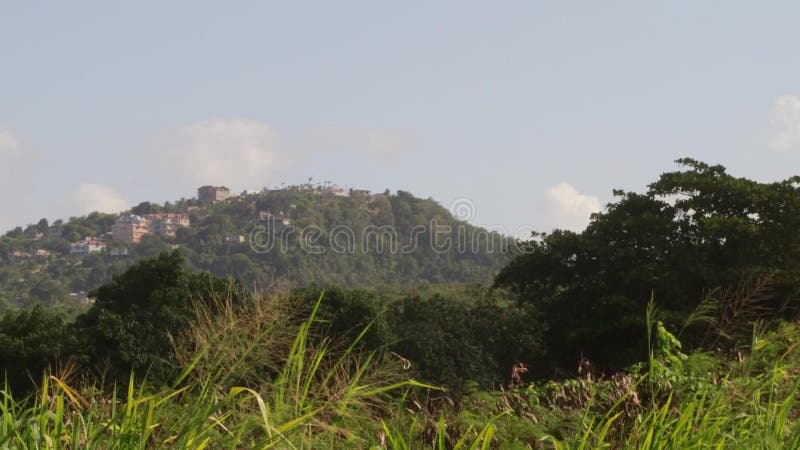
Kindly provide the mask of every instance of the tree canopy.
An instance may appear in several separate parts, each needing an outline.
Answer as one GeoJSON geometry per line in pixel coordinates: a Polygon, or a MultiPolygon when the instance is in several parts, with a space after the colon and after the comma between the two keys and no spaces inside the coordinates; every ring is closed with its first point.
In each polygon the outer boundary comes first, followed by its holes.
{"type": "Polygon", "coordinates": [[[594,215],[589,226],[580,233],[558,230],[529,243],[531,251],[514,259],[496,277],[495,286],[509,289],[518,302],[531,305],[541,313],[548,354],[540,367],[573,370],[581,356],[600,362],[607,368],[620,368],[642,358],[645,352],[644,325],[645,309],[652,295],[668,320],[679,329],[682,321],[696,308],[708,289],[729,286],[754,275],[771,274],[777,278],[776,303],[797,291],[800,266],[800,178],[796,177],[774,183],[764,183],[732,176],[722,166],[705,164],[691,159],[680,159],[681,170],[665,173],[643,193],[615,191],[616,198],[604,212],[594,215]]]}
{"type": "Polygon", "coordinates": [[[89,363],[96,365],[107,362],[117,371],[123,374],[133,370],[139,373],[152,373],[155,380],[166,380],[176,368],[172,358],[171,337],[188,325],[194,316],[195,302],[200,302],[210,305],[227,298],[235,303],[248,294],[242,287],[240,283],[203,272],[193,272],[186,269],[182,258],[178,252],[163,253],[157,258],[136,263],[123,274],[114,277],[111,283],[101,286],[90,294],[96,301],[88,312],[77,317],[74,332],[85,340],[84,350],[89,363]]]}

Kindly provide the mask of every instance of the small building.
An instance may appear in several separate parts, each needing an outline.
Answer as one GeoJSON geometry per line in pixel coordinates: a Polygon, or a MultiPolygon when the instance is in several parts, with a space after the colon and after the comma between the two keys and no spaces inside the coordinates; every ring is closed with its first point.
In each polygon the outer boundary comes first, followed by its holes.
{"type": "Polygon", "coordinates": [[[165,236],[174,237],[178,228],[184,228],[190,226],[190,220],[188,214],[184,213],[160,213],[158,214],[148,214],[143,217],[148,221],[150,232],[165,236]]]}
{"type": "Polygon", "coordinates": [[[225,237],[225,239],[224,239],[226,243],[245,243],[248,241],[247,240],[246,236],[242,235],[230,235],[225,237]]]}
{"type": "Polygon", "coordinates": [[[259,211],[259,220],[266,222],[276,225],[276,227],[285,227],[291,225],[291,219],[281,210],[277,215],[273,215],[270,211],[259,211]]]}
{"type": "Polygon", "coordinates": [[[105,241],[95,237],[86,237],[84,240],[71,244],[70,249],[70,254],[81,255],[87,255],[93,253],[99,252],[107,248],[107,244],[105,241]]]}
{"type": "Polygon", "coordinates": [[[143,236],[150,232],[148,221],[140,216],[134,215],[122,215],[112,227],[112,232],[113,240],[129,244],[136,244],[140,242],[143,236]]]}
{"type": "Polygon", "coordinates": [[[112,247],[109,252],[111,256],[127,256],[128,254],[128,249],[124,247],[112,247]]]}
{"type": "Polygon", "coordinates": [[[351,196],[371,196],[372,194],[373,193],[369,190],[357,189],[351,189],[350,192],[351,196]]]}
{"type": "Polygon", "coordinates": [[[335,196],[342,197],[347,197],[350,195],[349,191],[343,188],[331,187],[326,189],[326,192],[335,196]]]}
{"type": "Polygon", "coordinates": [[[202,203],[206,204],[213,203],[225,200],[230,197],[230,189],[224,186],[212,186],[209,185],[198,188],[198,200],[202,203]]]}

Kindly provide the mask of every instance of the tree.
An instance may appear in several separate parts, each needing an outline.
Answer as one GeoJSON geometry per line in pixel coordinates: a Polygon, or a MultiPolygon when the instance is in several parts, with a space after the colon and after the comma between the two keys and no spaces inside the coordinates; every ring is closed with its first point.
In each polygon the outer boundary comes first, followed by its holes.
{"type": "Polygon", "coordinates": [[[507,383],[513,366],[517,363],[532,364],[541,355],[540,334],[533,311],[507,304],[495,292],[493,296],[473,291],[462,297],[450,295],[413,296],[392,304],[388,315],[393,333],[398,339],[390,348],[398,354],[411,361],[411,365],[424,380],[443,385],[456,391],[462,391],[467,388],[468,382],[474,382],[485,388],[493,388],[507,383]]]}
{"type": "Polygon", "coordinates": [[[349,290],[334,286],[329,286],[323,290],[315,287],[294,290],[294,295],[300,298],[308,313],[322,295],[323,297],[317,316],[325,329],[323,334],[345,342],[353,342],[366,330],[360,341],[361,345],[370,351],[384,348],[394,341],[385,312],[385,300],[381,299],[373,292],[359,289],[349,290]]]}
{"type": "Polygon", "coordinates": [[[155,205],[150,202],[144,201],[146,202],[142,202],[133,208],[131,210],[132,214],[142,216],[146,214],[156,213],[160,212],[162,208],[158,205],[155,205]]]}
{"type": "Polygon", "coordinates": [[[37,231],[42,232],[46,232],[49,227],[49,223],[47,219],[46,218],[42,218],[36,225],[37,231]]]}
{"type": "Polygon", "coordinates": [[[800,268],[800,177],[773,183],[761,183],[729,175],[722,166],[712,166],[689,159],[676,161],[686,169],[663,174],[644,194],[616,191],[617,200],[609,204],[606,211],[594,216],[589,226],[581,233],[557,230],[539,242],[530,242],[529,252],[514,259],[496,278],[494,286],[509,288],[519,303],[531,305],[539,311],[548,330],[546,340],[547,358],[543,366],[573,371],[580,357],[587,357],[606,369],[617,369],[646,357],[644,316],[646,306],[652,294],[670,326],[676,330],[702,298],[705,289],[734,284],[749,276],[764,273],[775,273],[784,293],[797,290],[800,268]]]}
{"type": "Polygon", "coordinates": [[[0,292],[0,312],[4,312],[9,310],[13,307],[12,303],[6,294],[2,292],[0,292]]]}
{"type": "Polygon", "coordinates": [[[72,339],[66,328],[63,316],[41,306],[36,306],[28,310],[6,312],[0,319],[0,369],[13,392],[31,392],[38,384],[42,374],[61,356],[71,352],[72,339]]]}
{"type": "Polygon", "coordinates": [[[36,281],[35,285],[30,290],[30,294],[32,298],[36,299],[38,303],[45,305],[54,305],[68,297],[68,293],[59,281],[54,280],[50,278],[46,278],[36,281]]]}
{"type": "Polygon", "coordinates": [[[89,311],[76,319],[75,332],[86,338],[86,354],[88,362],[95,365],[108,361],[115,374],[124,379],[131,369],[141,374],[147,372],[151,383],[168,382],[177,369],[170,345],[170,336],[190,325],[193,317],[193,301],[213,305],[215,300],[230,295],[235,303],[247,294],[239,284],[228,279],[215,277],[207,273],[190,272],[185,269],[183,261],[178,251],[162,254],[156,259],[142,261],[129,268],[124,274],[114,277],[113,281],[91,292],[90,296],[95,297],[95,303],[89,311]]]}

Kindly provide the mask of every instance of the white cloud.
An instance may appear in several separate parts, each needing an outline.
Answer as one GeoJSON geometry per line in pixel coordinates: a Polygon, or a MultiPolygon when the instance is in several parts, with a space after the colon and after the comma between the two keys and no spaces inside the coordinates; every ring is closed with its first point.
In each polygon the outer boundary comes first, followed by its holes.
{"type": "Polygon", "coordinates": [[[143,168],[143,173],[157,173],[161,182],[182,189],[206,184],[225,185],[236,191],[251,189],[260,190],[263,186],[275,184],[275,180],[293,174],[293,169],[300,167],[302,162],[312,160],[314,155],[334,151],[349,152],[383,160],[390,160],[419,148],[419,138],[414,132],[392,129],[325,127],[304,131],[287,139],[275,129],[259,121],[237,118],[201,120],[180,128],[163,133],[155,139],[149,150],[152,157],[143,163],[151,166],[143,168]]]}
{"type": "Polygon", "coordinates": [[[601,211],[601,202],[597,197],[585,195],[581,193],[573,186],[566,182],[562,182],[548,188],[545,193],[548,218],[551,226],[555,228],[569,229],[575,231],[581,231],[588,225],[591,213],[601,211]]]}
{"type": "Polygon", "coordinates": [[[119,192],[110,186],[91,183],[81,183],[76,191],[72,194],[72,202],[80,214],[87,214],[95,211],[109,213],[119,212],[127,209],[130,205],[119,192]]]}
{"type": "Polygon", "coordinates": [[[257,121],[242,119],[212,119],[193,123],[162,135],[151,149],[165,176],[179,177],[179,183],[227,185],[235,189],[252,188],[260,188],[269,182],[271,173],[292,163],[292,158],[281,146],[278,134],[274,129],[257,121]]]}
{"type": "Polygon", "coordinates": [[[17,137],[9,130],[0,127],[0,175],[12,174],[18,170],[16,166],[24,155],[23,154],[23,146],[21,138],[17,137]]]}
{"type": "Polygon", "coordinates": [[[396,129],[366,128],[357,129],[334,126],[318,128],[305,132],[301,139],[300,145],[306,152],[337,151],[355,151],[375,159],[390,160],[416,151],[420,146],[420,138],[417,133],[409,130],[396,129]]]}
{"type": "Polygon", "coordinates": [[[773,106],[772,113],[772,124],[774,129],[774,133],[769,140],[769,145],[774,149],[787,151],[790,150],[800,150],[800,95],[792,94],[786,94],[777,98],[773,106]]]}

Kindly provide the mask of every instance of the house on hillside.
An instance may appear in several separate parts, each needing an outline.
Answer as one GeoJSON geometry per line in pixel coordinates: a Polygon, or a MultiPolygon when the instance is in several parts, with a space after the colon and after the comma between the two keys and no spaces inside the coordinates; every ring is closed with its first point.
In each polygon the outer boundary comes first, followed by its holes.
{"type": "Polygon", "coordinates": [[[343,188],[334,187],[330,187],[325,190],[326,193],[331,194],[335,196],[342,197],[347,197],[350,195],[349,191],[343,188]]]}
{"type": "Polygon", "coordinates": [[[123,242],[127,244],[136,244],[140,242],[143,236],[150,232],[148,221],[140,216],[134,215],[122,215],[115,223],[112,227],[112,232],[113,240],[123,242]]]}
{"type": "Polygon", "coordinates": [[[229,235],[224,238],[226,243],[245,243],[248,241],[247,240],[246,236],[242,235],[229,235]]]}
{"type": "Polygon", "coordinates": [[[273,215],[270,211],[259,211],[259,219],[270,224],[275,225],[276,229],[281,229],[291,225],[291,219],[281,210],[277,215],[273,215]]]}
{"type": "Polygon", "coordinates": [[[190,220],[188,214],[184,213],[159,213],[157,214],[147,214],[143,216],[148,222],[150,232],[165,236],[174,237],[178,228],[190,227],[190,220]]]}
{"type": "Polygon", "coordinates": [[[128,254],[128,249],[124,247],[112,247],[109,252],[111,256],[127,256],[128,254]]]}
{"type": "Polygon", "coordinates": [[[86,236],[83,241],[79,241],[70,245],[70,254],[81,255],[86,255],[102,251],[107,248],[107,242],[99,238],[86,236]]]}
{"type": "Polygon", "coordinates": [[[230,189],[224,186],[212,186],[209,185],[198,188],[198,199],[201,203],[208,204],[217,202],[225,200],[230,197],[230,189]]]}

